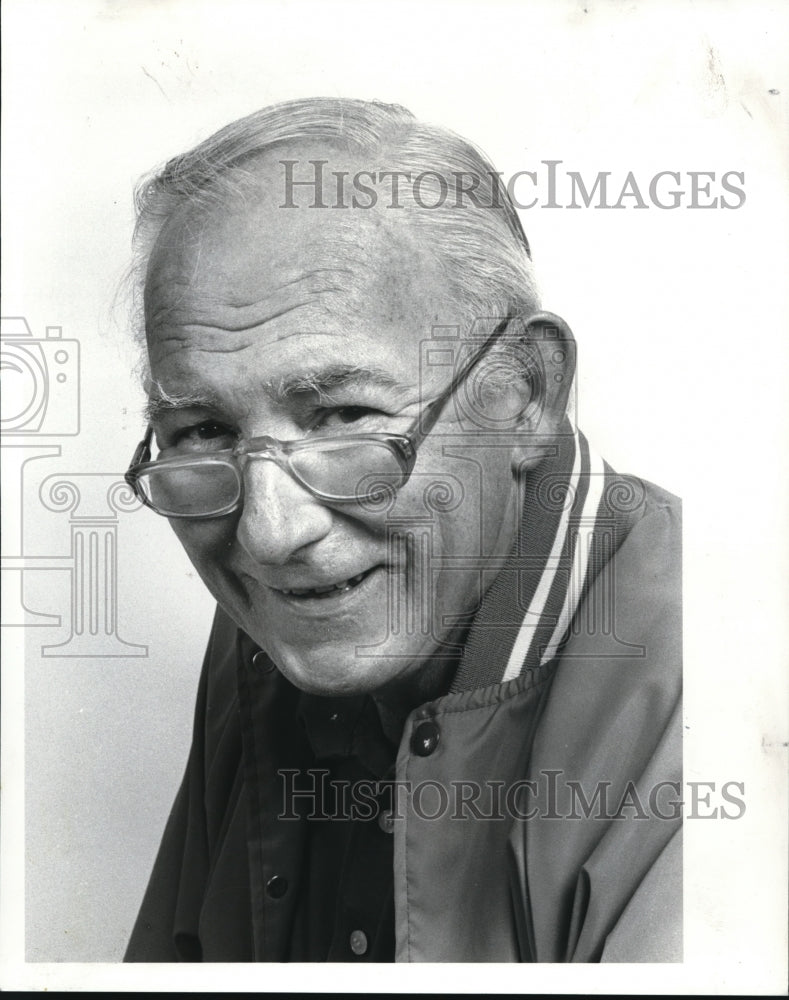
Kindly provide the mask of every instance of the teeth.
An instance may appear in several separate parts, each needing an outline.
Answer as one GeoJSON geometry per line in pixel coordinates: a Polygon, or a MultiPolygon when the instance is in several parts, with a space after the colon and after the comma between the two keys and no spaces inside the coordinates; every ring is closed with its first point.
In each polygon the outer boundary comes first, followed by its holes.
{"type": "Polygon", "coordinates": [[[295,596],[321,595],[336,591],[343,592],[347,592],[360,583],[366,575],[366,571],[359,574],[342,582],[322,587],[299,589],[282,589],[282,593],[295,596]]]}

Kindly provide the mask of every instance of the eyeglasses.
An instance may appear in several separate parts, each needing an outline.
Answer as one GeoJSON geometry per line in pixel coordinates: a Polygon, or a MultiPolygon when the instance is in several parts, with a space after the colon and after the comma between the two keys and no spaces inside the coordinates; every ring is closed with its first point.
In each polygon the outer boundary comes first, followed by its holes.
{"type": "Polygon", "coordinates": [[[447,401],[494,345],[512,319],[507,316],[495,329],[479,350],[458,370],[445,390],[426,407],[404,434],[372,433],[289,441],[281,441],[269,436],[242,439],[232,448],[201,455],[179,456],[150,461],[153,426],[148,427],[132,458],[124,478],[141,502],[167,518],[200,519],[224,516],[238,509],[243,503],[244,484],[243,469],[252,458],[272,461],[318,499],[333,502],[377,502],[406,485],[415,464],[417,450],[438,419],[447,401]]]}

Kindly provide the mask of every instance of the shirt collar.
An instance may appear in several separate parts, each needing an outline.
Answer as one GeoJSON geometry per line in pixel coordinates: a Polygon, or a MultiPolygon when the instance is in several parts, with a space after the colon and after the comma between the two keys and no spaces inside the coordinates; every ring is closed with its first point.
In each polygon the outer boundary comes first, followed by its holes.
{"type": "Polygon", "coordinates": [[[388,739],[383,730],[375,703],[369,695],[353,697],[324,697],[302,693],[297,712],[316,760],[347,759],[355,756],[362,765],[376,777],[383,777],[394,766],[398,747],[388,739]]]}

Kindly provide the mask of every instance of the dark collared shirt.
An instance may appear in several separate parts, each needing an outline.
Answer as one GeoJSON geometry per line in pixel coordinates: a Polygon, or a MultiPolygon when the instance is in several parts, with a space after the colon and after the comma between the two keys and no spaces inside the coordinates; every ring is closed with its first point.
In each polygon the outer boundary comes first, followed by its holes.
{"type": "Polygon", "coordinates": [[[296,907],[288,957],[290,961],[385,962],[394,961],[393,835],[388,813],[397,747],[384,734],[374,702],[369,697],[325,698],[303,695],[298,712],[314,755],[314,771],[300,777],[300,788],[314,814],[308,821],[302,886],[296,907]]]}

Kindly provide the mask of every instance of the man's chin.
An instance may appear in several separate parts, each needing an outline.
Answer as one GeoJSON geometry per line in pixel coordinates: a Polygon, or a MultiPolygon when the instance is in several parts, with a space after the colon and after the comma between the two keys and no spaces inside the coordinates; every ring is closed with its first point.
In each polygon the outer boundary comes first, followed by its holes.
{"type": "Polygon", "coordinates": [[[362,694],[370,694],[396,686],[400,678],[411,673],[414,668],[413,661],[407,655],[395,656],[370,652],[362,655],[354,648],[332,650],[317,646],[313,650],[306,652],[274,648],[269,651],[269,655],[280,671],[294,686],[310,694],[328,697],[350,697],[362,694]]]}
{"type": "Polygon", "coordinates": [[[318,662],[293,661],[289,658],[285,658],[279,668],[289,681],[301,690],[314,695],[329,697],[349,697],[373,692],[377,686],[375,675],[370,671],[359,669],[358,665],[343,665],[333,661],[327,662],[321,657],[318,662]]]}

